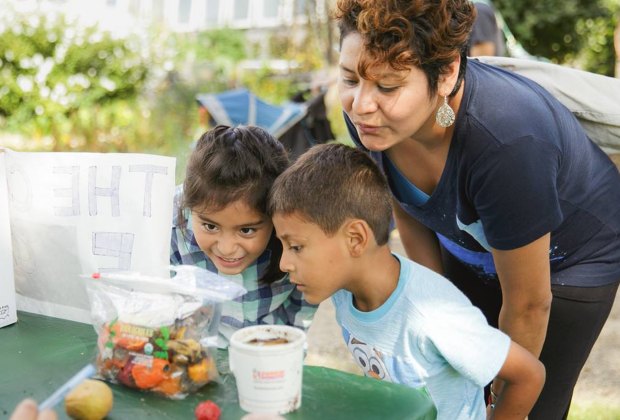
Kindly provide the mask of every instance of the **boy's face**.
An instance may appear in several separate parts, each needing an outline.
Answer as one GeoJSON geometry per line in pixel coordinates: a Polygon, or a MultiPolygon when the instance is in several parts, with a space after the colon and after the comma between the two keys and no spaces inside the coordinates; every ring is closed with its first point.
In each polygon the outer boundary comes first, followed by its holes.
{"type": "Polygon", "coordinates": [[[239,200],[217,211],[206,209],[192,209],[192,227],[196,241],[201,249],[215,265],[221,273],[229,275],[239,274],[259,258],[266,248],[272,233],[273,226],[269,218],[265,215],[248,206],[245,201],[239,200]]]}
{"type": "Polygon", "coordinates": [[[317,225],[305,220],[296,213],[287,215],[275,214],[273,218],[273,222],[278,238],[282,241],[283,251],[279,269],[290,274],[290,279],[303,294],[306,301],[312,304],[318,304],[348,284],[348,272],[347,268],[348,256],[348,250],[342,232],[338,232],[332,236],[327,236],[317,225]]]}

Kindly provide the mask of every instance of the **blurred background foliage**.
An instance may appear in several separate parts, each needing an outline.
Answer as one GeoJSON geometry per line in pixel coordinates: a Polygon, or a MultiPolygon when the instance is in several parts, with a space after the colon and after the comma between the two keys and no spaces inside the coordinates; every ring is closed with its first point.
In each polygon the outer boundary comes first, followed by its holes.
{"type": "MultiPolygon", "coordinates": [[[[267,63],[250,68],[241,64],[250,60],[261,62],[257,58],[266,46],[248,41],[243,31],[226,28],[202,32],[170,34],[160,31],[119,39],[95,27],[83,27],[62,17],[55,19],[44,15],[10,16],[0,21],[0,145],[20,150],[57,151],[109,151],[155,153],[179,157],[178,174],[182,174],[184,161],[192,141],[206,128],[199,123],[196,93],[213,93],[244,86],[266,101],[280,104],[300,90],[306,89],[313,74],[320,70],[333,77],[338,37],[334,28],[312,14],[308,9],[306,35],[300,45],[291,35],[298,27],[277,31],[265,41],[270,56],[291,64],[285,72],[274,70],[267,63]]],[[[523,1],[495,0],[496,5],[517,38],[530,53],[560,63],[611,76],[614,64],[613,33],[620,14],[620,2],[616,0],[571,0],[523,1]]],[[[332,128],[340,141],[349,141],[333,84],[326,97],[332,128]]]]}
{"type": "Polygon", "coordinates": [[[620,0],[547,0],[543,2],[536,0],[493,0],[494,4],[500,12],[517,39],[521,42],[527,51],[533,55],[547,58],[556,63],[570,65],[585,70],[613,77],[615,61],[613,35],[620,16],[620,0]]]}
{"type": "MultiPolygon", "coordinates": [[[[271,54],[297,64],[285,74],[277,74],[265,64],[258,68],[244,70],[240,63],[249,57],[244,32],[227,28],[195,33],[154,33],[117,39],[95,27],[84,27],[61,16],[57,18],[34,14],[24,15],[15,14],[0,22],[0,145],[19,150],[48,151],[141,152],[178,156],[181,162],[189,150],[189,146],[204,128],[199,123],[196,93],[213,93],[244,86],[268,102],[280,103],[290,98],[300,88],[298,80],[305,80],[310,72],[325,65],[319,48],[298,49],[287,36],[275,36],[270,42],[271,54]]],[[[314,45],[309,38],[306,45],[314,45]]]]}
{"type": "Polygon", "coordinates": [[[45,139],[51,151],[77,147],[96,150],[99,143],[116,149],[117,143],[113,132],[99,133],[100,126],[117,127],[127,124],[135,98],[141,92],[148,75],[148,59],[140,53],[141,47],[135,40],[118,40],[93,28],[84,28],[66,21],[62,16],[55,18],[39,15],[17,16],[10,22],[3,22],[0,37],[0,117],[5,130],[19,132],[31,138],[36,144],[45,139]],[[114,113],[110,107],[118,107],[114,113]]]}

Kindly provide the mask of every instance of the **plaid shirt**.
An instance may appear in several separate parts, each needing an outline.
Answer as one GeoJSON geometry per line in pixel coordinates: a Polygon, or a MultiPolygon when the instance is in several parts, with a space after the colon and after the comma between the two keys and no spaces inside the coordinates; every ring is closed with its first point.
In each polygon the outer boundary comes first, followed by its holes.
{"type": "MultiPolygon", "coordinates": [[[[303,299],[301,294],[289,280],[288,274],[270,284],[259,284],[259,280],[269,265],[271,251],[267,249],[259,258],[241,273],[237,275],[221,275],[241,285],[246,289],[247,293],[231,301],[225,302],[222,306],[222,314],[220,322],[220,346],[226,347],[231,334],[242,327],[260,324],[284,324],[298,327],[307,330],[311,323],[312,318],[318,306],[309,304],[303,299]]],[[[183,211],[188,222],[184,228],[179,227],[178,212],[178,205],[183,189],[177,188],[174,203],[173,220],[170,256],[170,264],[175,265],[195,265],[213,272],[218,273],[217,268],[199,247],[194,236],[191,223],[191,213],[188,208],[183,211]]]]}

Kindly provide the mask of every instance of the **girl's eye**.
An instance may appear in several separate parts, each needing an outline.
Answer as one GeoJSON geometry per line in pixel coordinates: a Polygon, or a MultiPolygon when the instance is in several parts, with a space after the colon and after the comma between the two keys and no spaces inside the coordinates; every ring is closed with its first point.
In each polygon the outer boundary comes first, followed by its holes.
{"type": "Polygon", "coordinates": [[[355,80],[343,78],[343,83],[348,86],[355,86],[357,83],[357,81],[355,80]]]}
{"type": "Polygon", "coordinates": [[[216,225],[208,223],[203,223],[202,226],[203,229],[208,232],[216,232],[218,229],[216,225]]]}
{"type": "Polygon", "coordinates": [[[298,253],[302,250],[302,246],[296,245],[291,245],[290,247],[289,245],[289,250],[290,250],[295,253],[298,253]]]}
{"type": "Polygon", "coordinates": [[[246,227],[240,229],[241,233],[246,236],[254,234],[256,231],[256,229],[254,228],[246,227]]]}

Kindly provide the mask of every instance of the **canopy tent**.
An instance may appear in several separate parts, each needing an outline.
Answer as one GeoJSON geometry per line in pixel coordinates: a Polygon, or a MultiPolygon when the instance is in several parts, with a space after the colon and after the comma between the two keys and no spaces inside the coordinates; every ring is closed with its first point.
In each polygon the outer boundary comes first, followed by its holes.
{"type": "Polygon", "coordinates": [[[284,144],[293,160],[314,144],[323,143],[334,138],[326,116],[324,100],[324,91],[304,102],[288,102],[282,105],[273,105],[262,100],[246,89],[237,89],[214,94],[199,94],[196,98],[200,106],[205,108],[209,114],[213,124],[222,124],[231,126],[240,125],[256,125],[265,129],[284,144]]]}

